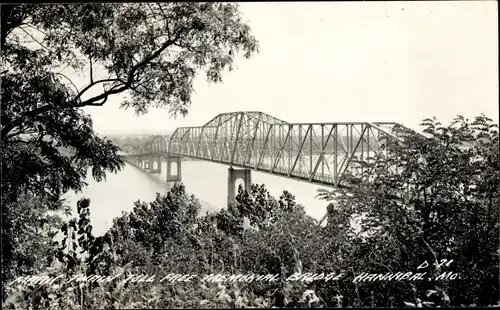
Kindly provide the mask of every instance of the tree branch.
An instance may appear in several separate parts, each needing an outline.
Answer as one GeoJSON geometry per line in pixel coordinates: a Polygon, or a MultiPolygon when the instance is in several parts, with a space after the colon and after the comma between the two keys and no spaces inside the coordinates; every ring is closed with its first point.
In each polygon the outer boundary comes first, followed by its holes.
{"type": "MultiPolygon", "coordinates": [[[[111,95],[120,93],[130,88],[134,80],[135,73],[141,68],[145,66],[178,40],[186,29],[184,26],[177,33],[175,37],[166,41],[156,52],[145,58],[140,62],[133,66],[128,75],[127,81],[125,82],[121,79],[117,78],[111,79],[104,79],[93,82],[80,91],[77,95],[71,102],[75,108],[87,106],[100,106],[104,104],[109,96],[111,95]],[[79,100],[83,94],[96,84],[106,82],[112,82],[114,81],[123,82],[120,84],[116,85],[109,90],[99,95],[78,103],[79,100]]],[[[49,111],[54,107],[50,104],[46,105],[28,112],[20,116],[18,121],[13,121],[8,124],[3,124],[4,126],[1,131],[1,137],[2,141],[5,141],[6,134],[14,128],[20,120],[31,116],[45,113],[49,111]]]]}
{"type": "Polygon", "coordinates": [[[23,5],[3,4],[1,8],[1,19],[0,17],[1,24],[1,47],[2,51],[4,50],[7,38],[10,33],[16,28],[20,26],[23,22],[32,12],[38,8],[38,5],[23,5]]]}
{"type": "MultiPolygon", "coordinates": [[[[183,26],[178,32],[175,38],[168,40],[163,44],[161,48],[132,67],[127,80],[120,88],[111,89],[106,92],[99,95],[93,97],[87,100],[75,105],[75,107],[83,107],[89,105],[93,105],[94,102],[101,100],[110,95],[116,94],[129,89],[133,82],[135,73],[141,68],[147,65],[151,61],[157,57],[165,50],[179,39],[185,29],[183,26]]],[[[90,85],[84,89],[75,99],[79,99],[84,92],[94,85],[90,85]]]]}
{"type": "Polygon", "coordinates": [[[78,94],[79,91],[78,88],[76,86],[71,79],[70,79],[65,75],[61,73],[55,73],[56,75],[60,75],[67,79],[73,86],[78,94]]]}
{"type": "Polygon", "coordinates": [[[433,257],[435,261],[435,266],[437,271],[438,269],[438,264],[439,264],[438,260],[437,255],[433,249],[427,242],[423,237],[419,237],[422,241],[428,250],[429,250],[433,257]]]}
{"type": "Polygon", "coordinates": [[[46,32],[42,31],[39,29],[27,23],[24,23],[20,24],[20,26],[24,26],[24,25],[29,27],[45,35],[45,36],[49,36],[48,35],[46,32]]]}
{"type": "Polygon", "coordinates": [[[103,101],[90,104],[87,106],[101,106],[107,101],[108,97],[107,95],[103,100],[103,101]]]}
{"type": "Polygon", "coordinates": [[[162,13],[164,18],[165,18],[165,27],[166,25],[167,33],[170,40],[171,35],[169,26],[168,22],[168,18],[166,13],[164,12],[163,8],[162,8],[160,3],[157,3],[157,4],[160,9],[162,13]]]}
{"type": "Polygon", "coordinates": [[[19,29],[20,29],[26,33],[29,37],[31,37],[32,40],[39,44],[39,45],[50,53],[50,50],[42,44],[37,40],[28,32],[22,27],[19,27],[19,29]]]}
{"type": "Polygon", "coordinates": [[[75,98],[72,100],[75,102],[87,91],[94,86],[100,83],[111,82],[120,82],[125,83],[122,79],[116,78],[106,78],[108,79],[103,79],[92,82],[79,92],[75,98]]]}
{"type": "Polygon", "coordinates": [[[93,56],[89,55],[90,67],[90,81],[92,85],[93,83],[93,70],[92,61],[92,57],[93,56]]]}

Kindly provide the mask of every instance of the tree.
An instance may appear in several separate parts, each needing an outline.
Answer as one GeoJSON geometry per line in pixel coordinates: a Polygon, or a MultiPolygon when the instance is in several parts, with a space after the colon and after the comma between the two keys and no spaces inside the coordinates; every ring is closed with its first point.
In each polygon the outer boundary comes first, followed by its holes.
{"type": "MultiPolygon", "coordinates": [[[[378,163],[370,165],[371,171],[360,177],[351,176],[342,182],[347,189],[337,199],[337,210],[345,218],[362,215],[361,232],[364,236],[351,251],[358,264],[371,273],[380,273],[404,271],[425,272],[434,279],[445,272],[459,273],[460,279],[446,279],[380,286],[380,282],[359,284],[358,305],[385,306],[391,304],[401,306],[405,303],[416,305],[426,302],[430,305],[492,305],[498,302],[498,269],[499,189],[500,181],[498,125],[483,115],[471,122],[459,116],[448,126],[443,126],[434,119],[425,119],[423,123],[427,137],[402,129],[396,129],[404,139],[404,145],[391,145],[388,157],[381,157],[378,163]],[[438,266],[442,259],[454,260],[449,266],[438,266]],[[428,268],[417,271],[417,267],[425,261],[429,263],[428,268]],[[371,290],[378,293],[369,295],[371,290]]],[[[320,195],[329,200],[333,200],[332,192],[324,191],[320,195]]]]}
{"type": "MultiPolygon", "coordinates": [[[[4,219],[12,218],[7,214],[23,193],[48,202],[47,209],[59,209],[61,194],[69,190],[82,190],[87,170],[91,166],[94,179],[101,180],[107,171],[117,172],[124,163],[117,154],[118,148],[108,139],[99,137],[93,132],[91,118],[79,109],[88,106],[103,106],[110,96],[123,93],[129,98],[121,104],[125,108],[132,108],[138,113],[146,113],[149,106],[168,107],[173,115],[186,115],[194,78],[199,70],[204,70],[209,81],[220,83],[224,69],[232,69],[233,60],[240,50],[247,58],[257,51],[257,42],[250,32],[249,26],[243,23],[237,5],[226,3],[183,3],[104,3],[52,5],[33,4],[19,5],[2,5],[1,34],[2,61],[1,76],[2,91],[1,115],[2,193],[2,213],[4,219]],[[63,73],[67,68],[86,75],[90,82],[85,86],[78,86],[63,73]],[[60,152],[61,148],[72,150],[70,156],[60,152]]],[[[12,257],[15,244],[10,237],[15,223],[6,221],[2,226],[4,258],[12,257]]]]}
{"type": "MultiPolygon", "coordinates": [[[[498,295],[494,295],[498,269],[496,234],[498,227],[498,193],[494,190],[498,185],[498,132],[486,118],[478,118],[469,129],[466,121],[442,128],[432,121],[427,123],[435,137],[426,138],[411,132],[400,132],[405,138],[404,147],[391,146],[388,158],[381,157],[371,173],[342,181],[350,194],[340,195],[332,213],[337,217],[324,228],[308,216],[291,194],[285,191],[279,200],[272,197],[264,186],[253,185],[251,196],[240,187],[236,202],[226,210],[201,216],[199,201],[186,193],[183,184],[176,184],[166,196],[159,196],[151,203],[137,202],[133,211],[119,216],[104,237],[92,238],[89,217],[88,199],[78,202],[80,220],[72,220],[62,229],[66,238],[72,241],[59,258],[67,269],[53,268],[51,274],[73,275],[75,270],[89,274],[113,275],[118,273],[154,275],[160,279],[171,273],[196,274],[280,274],[279,281],[268,283],[201,283],[197,281],[184,285],[156,283],[146,286],[116,281],[108,285],[95,285],[81,290],[75,282],[65,291],[48,288],[43,290],[11,288],[11,296],[21,293],[23,302],[11,297],[8,304],[16,303],[21,308],[35,296],[55,309],[73,307],[77,303],[82,307],[181,307],[256,307],[308,305],[372,307],[387,306],[493,305],[498,295]],[[385,280],[354,282],[353,278],[363,272],[384,274],[408,271],[418,272],[427,271],[429,277],[436,277],[450,271],[459,273],[461,278],[426,281],[385,280]],[[331,281],[284,281],[289,276],[296,273],[340,274],[340,279],[331,281]],[[467,180],[473,187],[463,195],[454,188],[467,180]],[[360,232],[350,219],[360,214],[364,215],[360,232]],[[436,259],[454,259],[453,264],[435,267],[436,259]],[[418,196],[418,185],[427,187],[426,197],[418,196]],[[416,268],[426,260],[431,263],[421,271],[416,268]],[[81,247],[89,256],[78,257],[81,247]],[[243,224],[245,217],[249,219],[251,228],[243,224]],[[460,180],[447,181],[456,173],[460,180]],[[455,207],[458,202],[464,203],[465,207],[455,207]],[[467,139],[471,145],[463,146],[467,139]]],[[[325,191],[323,196],[331,199],[331,192],[325,191]]]]}

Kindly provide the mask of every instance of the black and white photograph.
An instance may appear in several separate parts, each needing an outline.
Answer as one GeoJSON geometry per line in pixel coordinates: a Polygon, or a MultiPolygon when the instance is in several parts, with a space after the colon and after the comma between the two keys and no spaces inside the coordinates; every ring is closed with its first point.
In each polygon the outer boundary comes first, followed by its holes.
{"type": "Polygon", "coordinates": [[[3,3],[1,7],[1,217],[2,309],[182,309],[255,308],[393,308],[500,307],[500,272],[499,44],[498,1],[339,1],[272,2],[101,2],[3,3]]]}

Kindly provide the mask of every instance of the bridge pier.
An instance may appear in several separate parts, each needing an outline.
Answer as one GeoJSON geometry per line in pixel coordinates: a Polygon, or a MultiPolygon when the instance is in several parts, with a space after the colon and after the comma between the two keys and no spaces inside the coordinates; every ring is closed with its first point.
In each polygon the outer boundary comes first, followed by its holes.
{"type": "Polygon", "coordinates": [[[181,166],[181,157],[179,156],[167,156],[167,182],[177,181],[181,181],[182,179],[181,166]],[[176,163],[176,174],[172,175],[172,164],[176,163]]]}
{"type": "Polygon", "coordinates": [[[149,172],[152,173],[161,173],[161,157],[159,156],[151,155],[148,160],[150,164],[149,168],[149,172]],[[157,167],[155,169],[155,163],[157,163],[157,167]]]}
{"type": "Polygon", "coordinates": [[[251,191],[251,187],[252,183],[251,176],[251,169],[235,169],[231,167],[228,170],[228,200],[227,204],[229,208],[231,203],[235,201],[236,180],[242,179],[244,183],[244,188],[250,195],[251,191]]]}

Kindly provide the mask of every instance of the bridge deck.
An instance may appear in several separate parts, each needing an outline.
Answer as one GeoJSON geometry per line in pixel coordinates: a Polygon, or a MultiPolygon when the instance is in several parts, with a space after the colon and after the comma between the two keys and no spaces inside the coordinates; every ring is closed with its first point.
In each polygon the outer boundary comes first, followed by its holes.
{"type": "Polygon", "coordinates": [[[401,126],[393,122],[380,123],[358,122],[316,123],[289,123],[261,112],[236,112],[220,114],[202,126],[178,128],[169,139],[163,136],[157,136],[145,147],[148,151],[137,154],[127,154],[123,156],[163,156],[174,155],[192,158],[260,171],[316,183],[336,186],[341,178],[346,172],[361,173],[365,168],[355,159],[362,158],[371,162],[380,152],[386,152],[390,142],[399,142],[403,139],[397,136],[392,129],[396,126],[401,126]]]}

